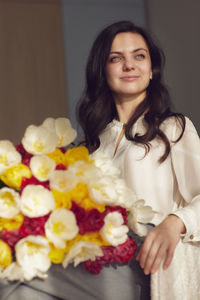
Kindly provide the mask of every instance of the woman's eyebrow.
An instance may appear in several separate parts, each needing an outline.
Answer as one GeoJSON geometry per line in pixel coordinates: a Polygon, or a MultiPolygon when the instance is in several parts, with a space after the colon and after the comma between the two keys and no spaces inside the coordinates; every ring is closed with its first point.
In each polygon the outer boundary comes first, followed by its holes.
{"type": "MultiPolygon", "coordinates": [[[[134,53],[139,51],[141,50],[145,50],[144,51],[148,52],[148,50],[144,48],[136,48],[138,49],[134,49],[133,51],[130,51],[134,53]]],[[[123,52],[119,51],[111,51],[110,54],[123,54],[123,52]]]]}
{"type": "Polygon", "coordinates": [[[137,52],[138,51],[143,50],[147,52],[149,51],[145,48],[138,48],[134,50],[133,49],[133,53],[137,52]]]}
{"type": "Polygon", "coordinates": [[[122,54],[122,52],[118,51],[111,51],[110,54],[122,54]]]}

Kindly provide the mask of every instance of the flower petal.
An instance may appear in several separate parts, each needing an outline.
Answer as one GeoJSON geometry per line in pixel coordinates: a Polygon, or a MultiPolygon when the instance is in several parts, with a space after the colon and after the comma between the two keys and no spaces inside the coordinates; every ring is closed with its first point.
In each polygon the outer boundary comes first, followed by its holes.
{"type": "Polygon", "coordinates": [[[64,147],[68,145],[73,142],[77,135],[76,131],[72,128],[70,120],[66,118],[57,118],[55,121],[56,132],[59,137],[60,141],[59,143],[59,147],[64,147]]]}
{"type": "Polygon", "coordinates": [[[20,203],[20,207],[22,212],[25,216],[34,217],[38,217],[43,216],[47,214],[54,209],[55,205],[55,202],[52,193],[47,189],[40,185],[27,185],[23,190],[21,197],[20,203]]]}
{"type": "Polygon", "coordinates": [[[62,192],[67,192],[74,188],[78,182],[78,179],[71,171],[67,170],[57,170],[53,171],[51,176],[50,179],[50,186],[51,190],[56,190],[62,192]]]}
{"type": "Polygon", "coordinates": [[[94,162],[95,166],[99,168],[101,171],[102,172],[108,176],[119,176],[120,174],[120,170],[114,165],[112,160],[108,158],[108,156],[102,151],[98,150],[94,152],[90,155],[90,157],[93,161],[94,159],[94,162]]]}
{"type": "Polygon", "coordinates": [[[111,244],[111,245],[116,246],[125,242],[128,236],[127,235],[127,234],[129,230],[127,226],[122,224],[125,222],[122,216],[119,212],[115,211],[115,212],[108,213],[104,219],[104,221],[105,223],[100,232],[103,238],[111,244]]]}
{"type": "Polygon", "coordinates": [[[54,245],[56,247],[60,249],[65,248],[66,244],[66,241],[69,240],[73,239],[75,237],[79,230],[74,213],[64,208],[63,208],[55,210],[51,215],[45,224],[45,229],[46,235],[49,239],[54,245]]]}
{"type": "Polygon", "coordinates": [[[6,170],[15,165],[21,162],[21,156],[14,146],[10,141],[6,140],[1,140],[0,143],[0,174],[1,174],[6,170]]]}
{"type": "Polygon", "coordinates": [[[8,169],[1,175],[0,174],[0,179],[8,186],[18,190],[20,189],[23,178],[30,178],[32,175],[31,171],[28,166],[25,165],[21,163],[18,164],[13,166],[8,169]]]}
{"type": "Polygon", "coordinates": [[[74,266],[76,267],[81,262],[89,260],[89,259],[93,261],[95,260],[97,256],[103,256],[103,252],[101,248],[96,244],[89,242],[80,241],[78,242],[72,246],[69,252],[65,257],[62,264],[65,269],[70,263],[74,262],[74,266]]]}
{"type": "Polygon", "coordinates": [[[11,219],[18,214],[20,210],[19,207],[19,193],[10,188],[5,187],[1,189],[0,190],[0,217],[5,218],[11,219]]]}
{"type": "Polygon", "coordinates": [[[53,152],[57,146],[59,142],[59,139],[57,135],[53,132],[49,130],[45,127],[44,126],[40,126],[30,125],[26,130],[24,136],[22,140],[22,143],[26,151],[32,154],[38,154],[40,155],[48,153],[53,152]]]}
{"type": "Polygon", "coordinates": [[[144,200],[137,200],[132,206],[129,211],[128,220],[128,224],[131,229],[136,233],[141,236],[143,236],[147,234],[147,230],[146,230],[144,225],[139,223],[149,223],[152,219],[154,214],[152,209],[150,206],[146,206],[144,200]]]}
{"type": "Polygon", "coordinates": [[[3,241],[0,238],[0,266],[1,268],[5,268],[9,266],[11,264],[12,260],[12,253],[11,249],[8,244],[3,241]]]}
{"type": "Polygon", "coordinates": [[[73,142],[77,135],[76,131],[72,128],[70,120],[66,118],[55,118],[57,119],[52,118],[48,118],[43,122],[43,126],[44,126],[50,130],[55,132],[59,138],[59,147],[64,147],[68,145],[72,142],[73,142]]]}
{"type": "Polygon", "coordinates": [[[17,263],[15,262],[13,262],[13,263],[6,268],[6,269],[1,272],[0,273],[0,279],[7,279],[10,281],[14,281],[18,280],[21,282],[25,281],[29,281],[36,277],[43,279],[47,278],[47,274],[36,270],[32,271],[32,269],[25,269],[17,263]]]}
{"type": "Polygon", "coordinates": [[[32,278],[37,276],[38,272],[40,273],[44,273],[48,270],[51,265],[50,259],[49,259],[48,255],[50,251],[50,247],[46,238],[39,236],[31,236],[31,235],[27,237],[22,239],[17,243],[15,247],[16,253],[16,257],[18,265],[22,267],[24,274],[27,279],[27,280],[31,280],[32,278]]]}
{"type": "Polygon", "coordinates": [[[43,182],[48,180],[52,174],[56,166],[56,164],[53,159],[50,158],[44,155],[35,155],[37,156],[33,156],[30,161],[30,167],[33,174],[37,179],[43,182]]]}

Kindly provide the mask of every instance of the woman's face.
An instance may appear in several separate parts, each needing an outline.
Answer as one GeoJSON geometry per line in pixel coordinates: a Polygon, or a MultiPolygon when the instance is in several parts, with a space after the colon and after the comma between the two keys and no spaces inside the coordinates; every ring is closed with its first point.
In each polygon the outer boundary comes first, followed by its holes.
{"type": "Polygon", "coordinates": [[[152,75],[151,62],[149,51],[146,43],[144,39],[140,34],[129,32],[125,33],[120,33],[116,35],[113,41],[111,48],[109,57],[106,66],[106,76],[107,82],[112,92],[115,99],[126,97],[133,97],[134,99],[138,97],[144,99],[146,95],[146,88],[148,87],[150,79],[152,79],[152,75]]]}

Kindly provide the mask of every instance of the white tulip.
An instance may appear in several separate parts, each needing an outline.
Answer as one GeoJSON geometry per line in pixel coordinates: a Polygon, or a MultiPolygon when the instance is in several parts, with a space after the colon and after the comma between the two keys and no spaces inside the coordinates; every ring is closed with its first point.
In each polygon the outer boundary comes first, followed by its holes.
{"type": "Polygon", "coordinates": [[[118,176],[120,175],[120,171],[119,168],[116,167],[111,159],[109,159],[107,155],[103,151],[99,150],[97,150],[90,155],[90,159],[94,160],[94,162],[95,166],[99,168],[101,171],[102,172],[108,176],[110,175],[113,176],[118,176]]]}
{"type": "Polygon", "coordinates": [[[50,186],[51,190],[56,190],[62,192],[67,192],[74,188],[78,182],[78,178],[69,170],[56,170],[54,171],[53,171],[51,176],[50,179],[50,186]]]}
{"type": "Polygon", "coordinates": [[[94,177],[88,185],[89,187],[89,193],[91,198],[96,202],[101,204],[114,205],[114,204],[117,205],[118,194],[116,190],[116,187],[114,183],[115,182],[113,178],[110,176],[104,176],[99,179],[94,180],[94,177]]]}
{"type": "Polygon", "coordinates": [[[56,166],[56,164],[53,159],[50,158],[44,155],[35,155],[37,156],[33,156],[30,161],[30,167],[33,174],[38,180],[43,182],[44,181],[48,180],[52,174],[56,166]]]}
{"type": "Polygon", "coordinates": [[[11,219],[12,218],[19,213],[20,209],[19,208],[19,193],[10,188],[4,187],[1,189],[0,190],[0,217],[5,218],[11,219]]]}
{"type": "Polygon", "coordinates": [[[73,239],[75,237],[79,230],[74,213],[64,208],[54,210],[45,224],[45,229],[46,235],[50,241],[54,244],[56,248],[63,249],[66,245],[66,241],[69,240],[73,239]]]}
{"type": "Polygon", "coordinates": [[[45,127],[43,126],[39,126],[31,125],[29,126],[28,126],[25,132],[24,136],[22,140],[22,143],[26,151],[32,154],[37,155],[41,155],[49,153],[54,151],[57,146],[58,146],[59,140],[58,136],[53,132],[49,130],[45,127]]]}
{"type": "Polygon", "coordinates": [[[0,269],[0,279],[7,279],[10,281],[15,281],[17,280],[21,282],[25,281],[29,281],[36,277],[43,279],[47,278],[48,276],[47,274],[34,269],[34,271],[32,271],[32,268],[30,273],[28,268],[28,270],[25,269],[17,263],[16,262],[12,262],[7,268],[2,270],[2,273],[0,269]]]}
{"type": "Polygon", "coordinates": [[[47,214],[52,211],[55,207],[55,201],[53,196],[51,192],[47,189],[40,185],[28,185],[23,189],[20,201],[20,207],[22,212],[25,216],[32,217],[38,217],[43,216],[47,214]]]}
{"type": "Polygon", "coordinates": [[[146,226],[144,225],[152,220],[154,213],[151,207],[145,205],[145,201],[143,200],[137,200],[130,209],[129,211],[128,218],[128,224],[131,229],[137,234],[140,236],[144,236],[146,235],[148,231],[146,226]]]}
{"type": "Polygon", "coordinates": [[[103,238],[107,241],[113,246],[117,246],[120,244],[124,243],[127,239],[128,235],[127,234],[129,230],[127,226],[122,224],[124,223],[124,221],[122,216],[119,212],[115,211],[107,214],[104,219],[104,225],[101,230],[100,232],[103,238]]]}
{"type": "Polygon", "coordinates": [[[103,252],[101,248],[96,244],[89,242],[80,241],[71,247],[69,253],[67,253],[62,263],[64,268],[66,268],[70,263],[74,262],[74,266],[76,267],[79,263],[89,260],[95,261],[94,260],[99,256],[103,256],[103,252]]]}
{"type": "Polygon", "coordinates": [[[48,255],[50,251],[50,247],[48,243],[47,239],[41,236],[33,236],[31,235],[29,236],[18,241],[18,242],[15,247],[16,259],[18,264],[23,270],[24,276],[26,280],[30,280],[35,277],[39,274],[43,273],[43,274],[47,272],[51,265],[51,263],[48,255]]]}
{"type": "Polygon", "coordinates": [[[39,236],[35,236],[29,235],[29,236],[18,241],[15,246],[16,262],[11,263],[7,268],[1,270],[0,275],[0,279],[7,279],[11,281],[17,280],[22,281],[31,281],[34,277],[38,277],[44,279],[48,276],[46,273],[50,267],[51,263],[49,257],[50,247],[45,237],[39,236]]]}
{"type": "Polygon", "coordinates": [[[6,140],[1,140],[0,143],[0,174],[1,174],[5,171],[11,167],[20,163],[22,159],[20,153],[16,150],[14,146],[10,141],[6,140]]]}
{"type": "Polygon", "coordinates": [[[55,118],[57,119],[52,118],[48,118],[43,122],[43,126],[44,126],[50,130],[55,132],[59,138],[59,147],[64,147],[68,145],[72,142],[73,142],[77,135],[76,131],[72,128],[70,120],[66,118],[55,118]]]}
{"type": "Polygon", "coordinates": [[[134,205],[134,204],[137,199],[136,194],[134,190],[129,188],[126,184],[124,180],[122,179],[117,178],[115,181],[115,187],[117,194],[118,192],[118,197],[116,203],[116,205],[119,205],[127,209],[134,205]]]}
{"type": "Polygon", "coordinates": [[[112,205],[119,205],[127,209],[128,209],[133,205],[136,200],[136,196],[135,192],[127,187],[124,180],[111,175],[109,176],[101,174],[103,175],[99,178],[97,178],[93,177],[88,183],[89,188],[90,196],[95,202],[103,204],[112,205]]]}
{"type": "Polygon", "coordinates": [[[102,177],[102,173],[100,169],[95,166],[94,164],[83,161],[78,161],[73,164],[70,165],[68,169],[71,172],[81,180],[79,181],[81,181],[87,184],[88,183],[93,182],[101,178],[102,177]]]}

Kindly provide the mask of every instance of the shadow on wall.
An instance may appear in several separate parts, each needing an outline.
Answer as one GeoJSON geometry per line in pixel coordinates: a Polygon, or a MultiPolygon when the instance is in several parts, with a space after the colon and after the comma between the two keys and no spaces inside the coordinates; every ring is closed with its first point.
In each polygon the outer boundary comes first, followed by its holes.
{"type": "Polygon", "coordinates": [[[195,0],[191,1],[185,0],[168,1],[152,0],[146,0],[148,16],[148,26],[153,31],[160,41],[166,55],[166,68],[165,77],[171,93],[173,102],[176,109],[189,117],[194,123],[199,133],[200,133],[200,120],[199,115],[200,107],[199,94],[200,78],[199,74],[200,66],[200,60],[199,56],[200,50],[200,40],[199,36],[200,20],[199,16],[200,8],[200,0],[195,0]]]}

